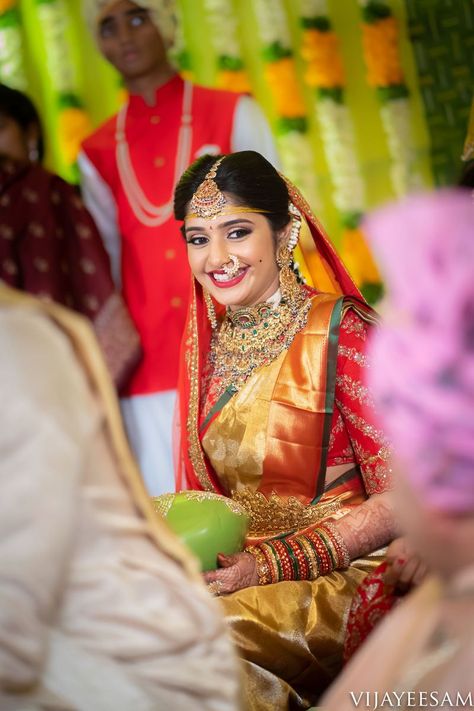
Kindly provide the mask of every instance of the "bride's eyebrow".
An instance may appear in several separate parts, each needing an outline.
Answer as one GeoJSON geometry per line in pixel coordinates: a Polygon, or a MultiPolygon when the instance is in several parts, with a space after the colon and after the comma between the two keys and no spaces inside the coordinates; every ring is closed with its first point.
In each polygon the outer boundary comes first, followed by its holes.
{"type": "Polygon", "coordinates": [[[239,218],[241,219],[236,219],[227,221],[223,223],[218,226],[219,228],[224,227],[228,227],[237,224],[244,224],[242,223],[248,224],[253,226],[253,222],[249,220],[244,218],[239,218]]]}
{"type": "MultiPolygon", "coordinates": [[[[250,220],[243,218],[239,219],[235,219],[227,221],[218,225],[217,227],[218,229],[225,228],[238,224],[244,224],[253,225],[254,223],[250,220]]],[[[187,234],[193,232],[205,231],[206,228],[202,226],[194,226],[190,225],[185,227],[185,233],[187,234]]]]}

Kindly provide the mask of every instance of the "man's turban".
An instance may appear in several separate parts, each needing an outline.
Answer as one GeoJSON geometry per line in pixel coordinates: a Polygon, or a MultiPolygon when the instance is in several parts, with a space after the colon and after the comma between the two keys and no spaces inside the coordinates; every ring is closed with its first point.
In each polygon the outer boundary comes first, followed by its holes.
{"type": "MultiPolygon", "coordinates": [[[[176,25],[176,8],[174,0],[131,0],[136,6],[149,10],[150,16],[160,33],[168,49],[172,45],[175,37],[176,25]]],[[[101,19],[119,0],[83,0],[83,13],[90,30],[94,36],[96,36],[99,23],[101,19]]]]}

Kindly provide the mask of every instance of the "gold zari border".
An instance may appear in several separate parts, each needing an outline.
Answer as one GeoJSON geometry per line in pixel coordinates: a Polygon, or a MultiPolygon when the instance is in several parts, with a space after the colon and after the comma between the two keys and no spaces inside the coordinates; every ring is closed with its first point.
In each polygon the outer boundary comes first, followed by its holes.
{"type": "Polygon", "coordinates": [[[187,338],[191,346],[189,360],[187,359],[188,376],[190,384],[190,397],[187,421],[187,429],[189,441],[189,458],[200,482],[204,490],[213,492],[214,488],[209,477],[199,436],[199,345],[197,331],[196,296],[194,292],[193,296],[191,309],[192,317],[189,322],[187,338]]]}
{"type": "Polygon", "coordinates": [[[262,492],[244,488],[232,493],[232,498],[245,509],[249,518],[248,537],[266,537],[303,529],[309,526],[316,524],[342,508],[342,502],[336,498],[327,502],[323,502],[316,505],[308,505],[301,502],[295,497],[281,497],[274,492],[267,498],[262,492]]]}

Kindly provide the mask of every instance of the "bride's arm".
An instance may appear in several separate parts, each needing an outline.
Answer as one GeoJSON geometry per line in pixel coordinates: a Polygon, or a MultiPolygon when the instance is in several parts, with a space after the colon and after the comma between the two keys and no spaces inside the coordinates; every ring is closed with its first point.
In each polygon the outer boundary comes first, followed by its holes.
{"type": "Polygon", "coordinates": [[[391,542],[399,533],[393,506],[391,492],[385,492],[380,494],[375,494],[334,524],[346,545],[349,556],[351,560],[365,555],[391,542]]]}
{"type": "Polygon", "coordinates": [[[390,542],[398,533],[390,492],[375,494],[352,511],[337,521],[322,524],[307,530],[302,534],[288,536],[250,547],[246,551],[230,556],[219,555],[219,570],[206,572],[204,577],[212,592],[219,594],[226,594],[252,585],[273,583],[285,580],[313,579],[337,569],[345,568],[351,560],[365,555],[390,542]]]}

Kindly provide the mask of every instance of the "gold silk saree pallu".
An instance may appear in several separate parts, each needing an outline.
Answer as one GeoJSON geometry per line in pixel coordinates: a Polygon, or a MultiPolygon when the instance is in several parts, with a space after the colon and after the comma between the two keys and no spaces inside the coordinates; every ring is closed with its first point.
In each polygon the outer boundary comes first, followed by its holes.
{"type": "MultiPolygon", "coordinates": [[[[333,408],[339,326],[344,305],[342,298],[321,294],[314,297],[306,326],[295,338],[290,348],[269,365],[258,369],[239,392],[223,397],[201,428],[202,447],[223,490],[246,508],[250,518],[248,544],[301,531],[326,519],[342,515],[366,498],[359,474],[355,467],[324,490],[328,445],[333,408]]],[[[375,557],[353,562],[347,571],[337,571],[313,581],[299,581],[247,588],[220,599],[240,654],[246,666],[247,709],[304,709],[314,704],[341,667],[346,618],[353,595],[365,576],[380,563],[381,557],[375,557]]]]}

